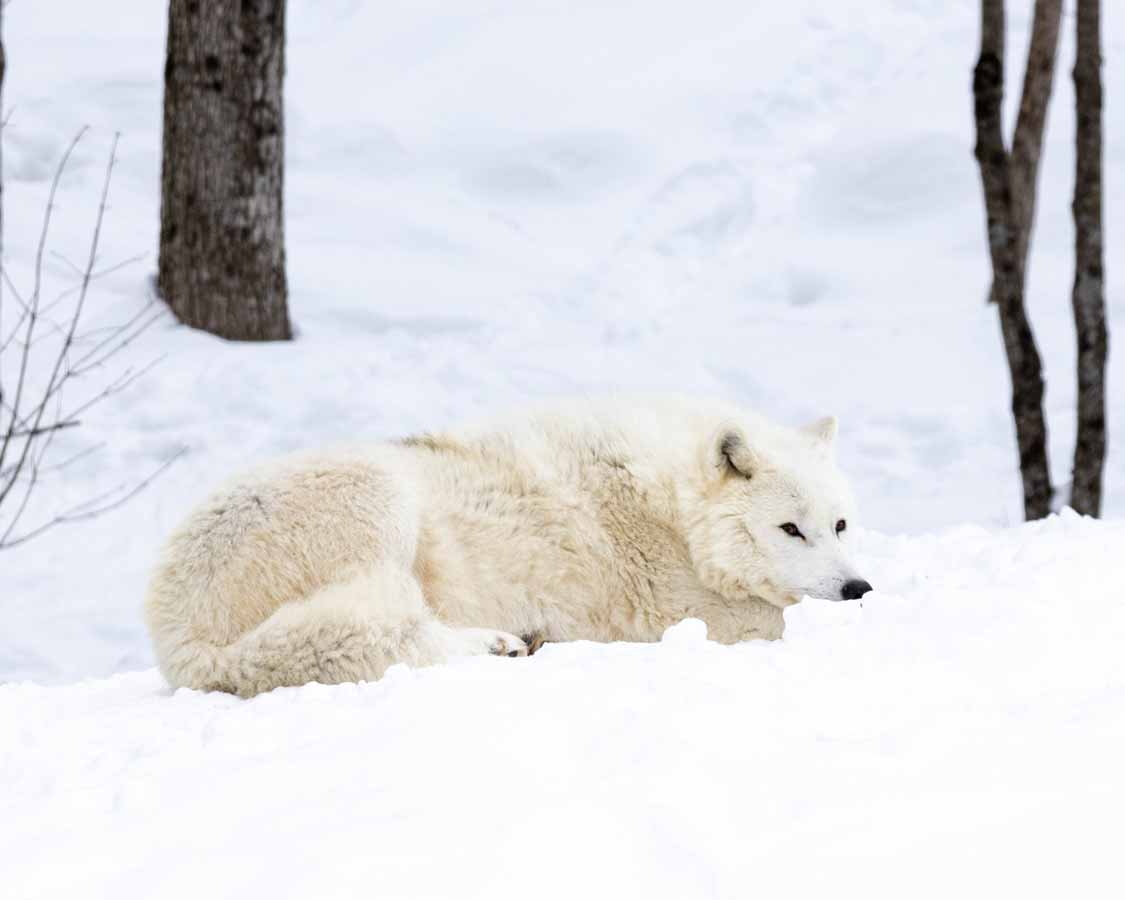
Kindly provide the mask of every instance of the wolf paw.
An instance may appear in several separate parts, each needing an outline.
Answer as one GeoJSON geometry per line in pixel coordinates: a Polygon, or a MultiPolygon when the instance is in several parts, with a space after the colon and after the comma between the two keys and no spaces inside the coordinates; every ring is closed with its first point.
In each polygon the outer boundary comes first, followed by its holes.
{"type": "Polygon", "coordinates": [[[516,636],[506,632],[481,628],[465,628],[458,631],[461,652],[471,655],[483,655],[487,654],[500,656],[515,657],[527,656],[529,651],[527,644],[516,636]]]}

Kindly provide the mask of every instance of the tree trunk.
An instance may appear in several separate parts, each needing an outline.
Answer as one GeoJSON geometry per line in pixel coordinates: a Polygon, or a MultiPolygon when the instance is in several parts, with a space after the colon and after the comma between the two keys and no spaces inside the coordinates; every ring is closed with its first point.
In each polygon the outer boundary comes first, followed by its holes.
{"type": "Polygon", "coordinates": [[[1026,284],[1027,255],[1034,218],[1038,170],[1048,105],[1052,89],[1056,55],[1059,39],[1062,14],[1062,0],[1038,0],[1035,5],[1021,100],[1011,148],[1011,171],[1016,220],[1019,230],[1017,257],[1026,284]]]}
{"type": "Polygon", "coordinates": [[[232,340],[280,340],[292,337],[287,307],[283,214],[283,178],[284,148],[282,87],[285,62],[285,0],[170,0],[165,79],[159,291],[179,321],[232,340]]]}
{"type": "Polygon", "coordinates": [[[1023,489],[1025,517],[1032,520],[1049,514],[1052,496],[1047,450],[1047,434],[1042,402],[1044,389],[1041,362],[1024,306],[1025,262],[1043,128],[1051,87],[1061,8],[1061,0],[1037,0],[1031,44],[1012,156],[1006,151],[1003,137],[1002,116],[1005,21],[1003,0],[982,0],[981,52],[973,74],[974,111],[977,139],[974,153],[979,164],[985,203],[989,249],[993,273],[992,297],[997,303],[1012,387],[1012,411],[1015,424],[1023,489]]]}
{"type": "MultiPolygon", "coordinates": [[[[1021,102],[1012,144],[1010,163],[1015,223],[1018,230],[1017,262],[1025,279],[1030,235],[1034,219],[1037,177],[1048,103],[1052,87],[1061,18],[1061,0],[1037,3],[1035,7],[1021,102]]],[[[993,289],[990,301],[998,302],[993,289]]],[[[1001,2],[1000,15],[1003,20],[1003,6],[1001,2]]]]}
{"type": "Polygon", "coordinates": [[[1073,75],[1076,94],[1076,175],[1073,204],[1076,239],[1076,272],[1072,298],[1078,345],[1078,420],[1070,505],[1079,513],[1096,516],[1100,513],[1102,477],[1106,445],[1105,370],[1107,347],[1104,290],[1102,198],[1102,102],[1099,0],[1077,0],[1077,54],[1073,75]]]}

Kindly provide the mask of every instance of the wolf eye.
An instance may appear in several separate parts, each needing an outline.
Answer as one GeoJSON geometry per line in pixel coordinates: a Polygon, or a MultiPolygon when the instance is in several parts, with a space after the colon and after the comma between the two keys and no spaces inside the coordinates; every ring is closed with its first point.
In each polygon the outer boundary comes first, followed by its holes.
{"type": "Polygon", "coordinates": [[[804,539],[804,536],[797,526],[793,523],[785,523],[779,526],[788,536],[804,539]]]}
{"type": "Polygon", "coordinates": [[[838,535],[845,531],[847,527],[847,523],[845,519],[841,519],[836,522],[835,530],[838,535]]]}

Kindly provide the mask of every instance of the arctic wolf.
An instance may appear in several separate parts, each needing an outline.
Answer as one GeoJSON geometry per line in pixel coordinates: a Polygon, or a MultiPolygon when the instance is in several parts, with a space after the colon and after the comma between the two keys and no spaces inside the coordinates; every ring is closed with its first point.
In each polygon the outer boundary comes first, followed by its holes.
{"type": "Polygon", "coordinates": [[[250,696],[280,686],[378,679],[391,664],[429,665],[457,654],[524,655],[530,641],[650,641],[687,616],[704,620],[713,639],[726,643],[783,635],[783,609],[807,596],[836,600],[857,598],[870,589],[849,560],[848,543],[856,521],[853,498],[834,461],[835,419],[827,418],[800,429],[783,428],[747,411],[713,402],[669,399],[550,409],[503,427],[421,435],[362,448],[307,454],[284,459],[233,480],[194,511],[170,539],[148,589],[146,618],[161,670],[171,685],[250,696]]]}

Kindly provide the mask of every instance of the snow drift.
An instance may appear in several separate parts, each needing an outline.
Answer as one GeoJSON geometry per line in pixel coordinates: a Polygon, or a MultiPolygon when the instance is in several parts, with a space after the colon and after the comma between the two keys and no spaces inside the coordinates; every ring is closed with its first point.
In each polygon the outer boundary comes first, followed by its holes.
{"type": "Polygon", "coordinates": [[[1066,516],[1004,532],[966,526],[934,537],[894,538],[866,532],[858,543],[880,589],[857,603],[806,602],[789,610],[785,639],[726,647],[707,641],[702,623],[685,621],[652,645],[550,644],[528,659],[468,658],[422,671],[395,667],[379,683],[282,689],[249,701],[167,689],[153,671],[59,688],[0,686],[0,782],[5,784],[5,814],[0,822],[7,897],[164,897],[545,897],[744,898],[768,890],[775,896],[1113,896],[1125,785],[1125,609],[1121,589],[1125,527],[1066,516]]]}

